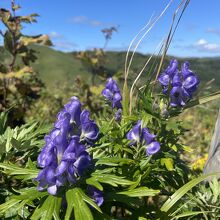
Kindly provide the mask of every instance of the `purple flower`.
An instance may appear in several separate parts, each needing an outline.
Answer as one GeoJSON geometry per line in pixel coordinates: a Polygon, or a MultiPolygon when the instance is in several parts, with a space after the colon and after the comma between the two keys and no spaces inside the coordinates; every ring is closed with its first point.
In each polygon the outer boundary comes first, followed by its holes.
{"type": "Polygon", "coordinates": [[[166,94],[171,81],[173,80],[173,76],[177,73],[178,73],[178,61],[176,59],[172,59],[174,60],[171,60],[169,65],[165,70],[164,72],[159,75],[158,80],[162,86],[163,88],[163,93],[165,93],[166,94]]]}
{"type": "Polygon", "coordinates": [[[182,67],[182,68],[183,82],[183,86],[185,90],[186,90],[189,95],[190,99],[191,98],[193,94],[197,89],[200,82],[200,81],[197,75],[190,70],[189,67],[189,62],[185,61],[182,67]]]}
{"type": "Polygon", "coordinates": [[[160,146],[159,142],[155,141],[155,139],[156,135],[150,133],[148,129],[146,127],[142,128],[141,127],[141,120],[139,120],[135,126],[128,132],[126,136],[128,140],[132,140],[131,145],[135,145],[136,143],[143,144],[146,146],[146,152],[148,156],[156,153],[160,150],[160,146]]]}
{"type": "Polygon", "coordinates": [[[165,72],[172,78],[174,74],[178,71],[178,61],[176,59],[172,59],[170,62],[169,66],[166,68],[165,72]]]}
{"type": "Polygon", "coordinates": [[[167,93],[171,84],[170,95],[170,106],[175,107],[181,107],[185,105],[187,101],[191,99],[193,94],[197,89],[200,82],[199,79],[196,74],[192,72],[189,68],[189,62],[185,61],[182,66],[181,72],[178,71],[178,64],[177,60],[171,60],[170,64],[167,68],[158,78],[158,80],[162,86],[163,90],[163,93],[167,94],[167,93]]]}
{"type": "Polygon", "coordinates": [[[148,129],[147,128],[143,128],[142,130],[142,134],[144,141],[146,145],[150,144],[154,139],[156,136],[150,133],[148,129]]]}
{"type": "Polygon", "coordinates": [[[86,110],[81,111],[81,104],[77,98],[73,97],[68,104],[66,104],[64,109],[61,110],[57,116],[57,120],[54,124],[53,128],[45,138],[45,145],[39,155],[37,160],[39,167],[43,168],[39,173],[35,180],[39,182],[38,189],[39,191],[47,189],[48,193],[55,195],[60,186],[68,186],[68,184],[74,184],[84,173],[90,166],[91,162],[91,158],[86,150],[86,146],[90,145],[92,141],[94,142],[97,138],[99,133],[99,129],[97,125],[94,121],[90,119],[90,113],[86,110]],[[80,137],[83,137],[83,145],[80,138],[80,137]]]}
{"type": "Polygon", "coordinates": [[[120,93],[121,92],[116,92],[113,97],[112,106],[114,108],[120,109],[119,108],[121,109],[122,107],[121,100],[122,102],[122,97],[120,93]]]}
{"type": "Polygon", "coordinates": [[[112,108],[116,108],[117,109],[122,108],[122,103],[121,105],[122,98],[119,87],[118,86],[116,82],[116,81],[111,78],[110,77],[107,81],[105,88],[102,90],[102,94],[106,99],[107,100],[111,102],[112,106],[112,108]]]}
{"type": "Polygon", "coordinates": [[[182,66],[181,71],[184,79],[185,79],[189,76],[191,75],[195,75],[189,68],[189,62],[187,61],[185,61],[182,66]]]}
{"type": "Polygon", "coordinates": [[[121,121],[122,113],[122,109],[118,109],[115,113],[115,121],[120,122],[121,121]]]}
{"type": "Polygon", "coordinates": [[[146,152],[148,156],[151,155],[155,154],[156,153],[160,150],[160,146],[159,142],[155,141],[152,141],[148,146],[147,144],[146,152]]]}
{"type": "Polygon", "coordinates": [[[135,126],[128,132],[126,136],[128,140],[129,140],[133,141],[130,143],[133,145],[137,143],[140,143],[142,138],[141,122],[141,120],[139,120],[135,126]]]}
{"type": "Polygon", "coordinates": [[[81,108],[81,104],[78,98],[76,97],[72,97],[70,101],[70,102],[65,105],[65,109],[71,116],[71,120],[75,122],[78,126],[80,121],[81,108]]]}
{"type": "Polygon", "coordinates": [[[82,134],[81,136],[85,138],[85,139],[89,141],[92,140],[96,140],[98,137],[99,133],[99,129],[97,125],[94,121],[90,119],[90,114],[88,110],[83,110],[80,116],[80,120],[81,124],[82,134]]]}
{"type": "Polygon", "coordinates": [[[57,159],[55,150],[55,146],[51,143],[48,143],[48,144],[44,146],[41,152],[38,157],[37,162],[38,160],[38,166],[42,168],[43,168],[49,165],[57,159]]]}
{"type": "Polygon", "coordinates": [[[174,74],[172,81],[172,87],[182,86],[182,80],[180,74],[181,73],[176,72],[178,73],[174,74]]]}
{"type": "Polygon", "coordinates": [[[39,191],[43,191],[48,185],[48,187],[47,189],[49,194],[55,195],[57,191],[56,182],[55,171],[56,167],[56,163],[54,163],[49,166],[45,167],[44,169],[40,171],[36,179],[34,180],[39,181],[39,184],[37,188],[39,191]]]}
{"type": "Polygon", "coordinates": [[[184,92],[183,88],[179,86],[175,86],[177,87],[173,87],[170,93],[170,104],[172,107],[183,106],[185,105],[185,100],[187,96],[186,95],[184,92]]]}
{"type": "Polygon", "coordinates": [[[103,192],[94,187],[90,186],[88,188],[88,195],[95,201],[98,206],[101,206],[102,205],[104,201],[103,192]]]}
{"type": "Polygon", "coordinates": [[[111,78],[109,78],[106,84],[106,88],[113,92],[119,92],[120,90],[116,82],[116,81],[111,78]]]}
{"type": "Polygon", "coordinates": [[[77,137],[73,137],[73,138],[65,151],[62,157],[62,159],[56,170],[56,176],[59,176],[66,172],[67,176],[67,179],[71,182],[75,182],[77,177],[76,174],[79,176],[82,176],[83,172],[90,166],[91,159],[89,155],[86,151],[86,150],[85,146],[79,143],[79,138],[77,137]],[[68,174],[71,174],[71,176],[68,176],[68,174]]]}

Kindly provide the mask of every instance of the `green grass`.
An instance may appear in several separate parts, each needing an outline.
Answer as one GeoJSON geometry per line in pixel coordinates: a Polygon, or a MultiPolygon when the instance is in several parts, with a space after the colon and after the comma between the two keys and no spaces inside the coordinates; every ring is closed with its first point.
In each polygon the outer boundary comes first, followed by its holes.
{"type": "MultiPolygon", "coordinates": [[[[40,46],[32,46],[32,48],[36,50],[38,59],[33,65],[35,71],[39,72],[41,78],[49,88],[55,87],[57,82],[61,84],[67,81],[72,82],[76,76],[80,76],[80,77],[90,83],[91,78],[91,74],[87,68],[76,57],[76,52],[68,53],[61,52],[48,47],[40,46]]],[[[181,64],[185,60],[189,61],[191,65],[191,69],[196,71],[200,78],[203,85],[199,87],[202,88],[204,84],[213,79],[216,79],[211,85],[211,90],[220,90],[220,57],[215,58],[178,58],[181,64]]],[[[109,51],[106,55],[106,70],[110,75],[114,75],[115,73],[124,71],[124,64],[126,52],[115,52],[109,51]]],[[[140,70],[146,61],[149,55],[144,55],[137,52],[134,57],[133,63],[131,67],[131,75],[133,79],[140,70]]],[[[0,62],[4,60],[8,60],[8,56],[1,48],[0,53],[0,62]]],[[[164,68],[166,67],[171,57],[167,57],[164,64],[164,68]]],[[[143,77],[147,76],[144,72],[143,77]]]]}

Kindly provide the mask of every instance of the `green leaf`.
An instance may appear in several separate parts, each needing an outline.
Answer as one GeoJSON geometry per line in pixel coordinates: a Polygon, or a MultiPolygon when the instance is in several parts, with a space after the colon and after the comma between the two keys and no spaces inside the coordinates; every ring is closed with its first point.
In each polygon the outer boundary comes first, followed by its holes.
{"type": "Polygon", "coordinates": [[[12,175],[16,177],[14,178],[21,179],[26,179],[24,180],[36,178],[39,172],[40,171],[36,168],[37,169],[33,169],[18,167],[17,165],[2,163],[0,163],[0,168],[3,168],[4,169],[3,172],[9,175],[12,175]]]}
{"type": "Polygon", "coordinates": [[[103,190],[103,189],[102,185],[94,178],[92,177],[87,179],[86,178],[86,183],[89,185],[91,185],[95,187],[101,191],[103,190]]]}
{"type": "Polygon", "coordinates": [[[175,216],[176,217],[172,218],[172,220],[176,220],[181,218],[190,217],[188,216],[193,216],[206,213],[210,211],[188,211],[186,212],[185,212],[175,216]]]}
{"type": "Polygon", "coordinates": [[[111,174],[97,174],[93,173],[92,175],[94,179],[95,178],[98,182],[104,183],[117,187],[119,185],[131,185],[135,183],[131,181],[126,179],[123,177],[118,176],[111,174]]]}
{"type": "Polygon", "coordinates": [[[57,197],[50,195],[44,200],[45,201],[41,200],[41,204],[36,208],[32,216],[31,215],[31,219],[35,220],[39,219],[44,220],[52,220],[53,216],[59,217],[59,212],[61,204],[62,198],[57,197]]]}
{"type": "Polygon", "coordinates": [[[96,165],[100,165],[100,164],[104,165],[115,166],[126,164],[130,164],[135,162],[131,159],[125,158],[114,157],[110,157],[112,158],[100,158],[96,163],[96,165]]]}
{"type": "Polygon", "coordinates": [[[17,191],[15,191],[21,195],[14,195],[9,198],[9,200],[4,203],[0,205],[0,214],[3,214],[7,212],[10,208],[14,208],[15,211],[19,211],[21,209],[25,208],[26,203],[27,204],[30,204],[33,200],[42,197],[43,197],[48,193],[42,192],[37,191],[36,187],[31,187],[33,188],[27,188],[17,191]]]}
{"type": "Polygon", "coordinates": [[[172,158],[161,158],[160,163],[161,161],[161,165],[166,165],[164,166],[168,169],[167,170],[171,171],[174,170],[173,163],[174,165],[174,162],[172,158]]]}
{"type": "Polygon", "coordinates": [[[199,183],[203,181],[209,177],[214,176],[215,176],[219,175],[219,171],[218,173],[215,173],[201,176],[197,178],[192,180],[183,186],[174,193],[162,206],[160,210],[163,212],[168,212],[173,206],[177,202],[190,190],[199,183]]]}
{"type": "Polygon", "coordinates": [[[74,209],[74,212],[75,220],[93,220],[93,217],[91,212],[89,208],[84,201],[81,193],[78,187],[73,189],[69,190],[66,192],[67,208],[65,216],[65,220],[66,220],[72,219],[72,212],[74,209]]]}
{"type": "Polygon", "coordinates": [[[141,187],[134,189],[130,190],[117,193],[118,194],[126,195],[130,197],[137,197],[150,196],[154,196],[160,193],[160,190],[149,189],[148,187],[141,187]]]}
{"type": "Polygon", "coordinates": [[[78,192],[79,192],[84,201],[94,208],[101,213],[102,213],[102,212],[98,205],[89,197],[79,188],[78,187],[78,192]]]}

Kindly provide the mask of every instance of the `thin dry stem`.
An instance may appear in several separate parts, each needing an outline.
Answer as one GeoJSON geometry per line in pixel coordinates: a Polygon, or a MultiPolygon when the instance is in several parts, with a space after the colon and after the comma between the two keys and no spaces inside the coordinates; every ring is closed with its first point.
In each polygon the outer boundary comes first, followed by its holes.
{"type": "Polygon", "coordinates": [[[133,93],[134,87],[137,82],[141,76],[146,67],[151,60],[152,58],[156,53],[156,52],[161,45],[163,41],[162,41],[157,45],[156,49],[152,55],[148,58],[147,62],[146,62],[136,78],[135,79],[131,87],[130,92],[129,98],[130,98],[129,112],[131,115],[132,107],[133,93]]]}
{"type": "MultiPolygon", "coordinates": [[[[141,29],[141,30],[135,37],[130,44],[126,55],[125,68],[125,76],[124,89],[126,85],[127,87],[127,78],[129,74],[130,67],[132,63],[134,55],[138,47],[143,40],[150,31],[159,20],[164,14],[169,7],[173,1],[174,0],[170,0],[170,1],[166,6],[163,11],[162,11],[158,17],[157,16],[151,24],[151,18],[145,27],[141,29]],[[135,47],[129,62],[128,67],[127,66],[129,52],[131,47],[133,43],[140,34],[142,32],[146,29],[149,25],[151,26],[147,29],[138,42],[135,47]]],[[[131,115],[132,104],[131,99],[130,100],[129,111],[131,115]]],[[[132,94],[133,93],[131,91],[130,94],[132,94]]],[[[146,66],[143,68],[146,68],[147,64],[146,66]]],[[[131,98],[132,95],[129,97],[131,98]]],[[[123,98],[125,98],[124,96],[123,98]]],[[[136,80],[135,81],[136,83],[136,80]]]]}

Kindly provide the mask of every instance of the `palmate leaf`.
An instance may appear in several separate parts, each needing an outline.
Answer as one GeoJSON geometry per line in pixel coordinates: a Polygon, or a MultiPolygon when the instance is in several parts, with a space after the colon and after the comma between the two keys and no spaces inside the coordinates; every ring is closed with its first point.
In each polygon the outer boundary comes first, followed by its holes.
{"type": "Polygon", "coordinates": [[[38,147],[43,145],[44,141],[42,138],[49,130],[50,129],[50,125],[38,124],[40,123],[35,122],[31,122],[19,127],[12,128],[8,127],[2,135],[0,135],[0,152],[2,153],[6,151],[7,152],[8,152],[13,149],[20,150],[24,150],[27,152],[33,148],[34,147],[38,147]]]}
{"type": "Polygon", "coordinates": [[[101,191],[103,191],[103,187],[102,186],[95,178],[91,177],[91,178],[86,179],[86,183],[89,185],[91,185],[95,187],[101,191]]]}
{"type": "Polygon", "coordinates": [[[201,176],[192,180],[177,190],[162,206],[160,210],[163,212],[169,212],[169,211],[185,194],[195,186],[209,177],[214,176],[215,176],[219,175],[219,171],[218,173],[214,173],[206,175],[201,176]]]}
{"type": "Polygon", "coordinates": [[[98,162],[97,160],[96,165],[101,165],[99,164],[104,165],[113,166],[117,166],[125,164],[130,164],[135,162],[131,159],[126,158],[114,157],[110,157],[108,158],[102,158],[98,159],[98,162]]]}
{"type": "Polygon", "coordinates": [[[150,196],[154,196],[160,193],[160,190],[150,189],[147,187],[141,187],[137,188],[130,190],[117,193],[117,194],[126,195],[130,197],[141,197],[150,196]]]}
{"type": "Polygon", "coordinates": [[[60,219],[59,216],[60,207],[61,207],[62,198],[49,195],[44,201],[44,197],[41,201],[41,204],[36,208],[32,216],[31,217],[32,220],[39,220],[37,219],[46,220],[52,220],[53,218],[57,220],[60,219]]]}
{"type": "Polygon", "coordinates": [[[0,163],[0,168],[2,168],[5,170],[1,171],[9,175],[13,176],[18,179],[21,179],[26,180],[36,178],[39,172],[40,171],[36,168],[37,169],[23,168],[13,164],[7,163],[9,164],[4,163],[0,163]]]}
{"type": "Polygon", "coordinates": [[[99,174],[93,173],[92,176],[95,180],[101,183],[105,183],[113,186],[116,187],[119,185],[126,186],[134,184],[135,182],[125,179],[124,177],[118,176],[111,174],[99,174]]]}
{"type": "Polygon", "coordinates": [[[41,192],[37,191],[36,187],[32,187],[30,188],[26,188],[15,192],[20,193],[20,195],[14,195],[9,198],[9,200],[4,203],[0,205],[0,215],[2,215],[8,211],[8,210],[12,208],[15,210],[13,211],[18,211],[24,207],[28,204],[32,203],[33,200],[44,196],[48,193],[44,192],[41,192]]]}
{"type": "Polygon", "coordinates": [[[84,219],[89,220],[93,220],[93,217],[90,209],[86,203],[87,203],[91,206],[97,210],[101,213],[102,212],[100,208],[96,205],[96,203],[86,195],[85,194],[80,188],[73,188],[75,189],[71,189],[66,192],[67,208],[65,216],[65,220],[67,220],[71,219],[72,213],[74,211],[75,220],[80,220],[84,219]]]}

